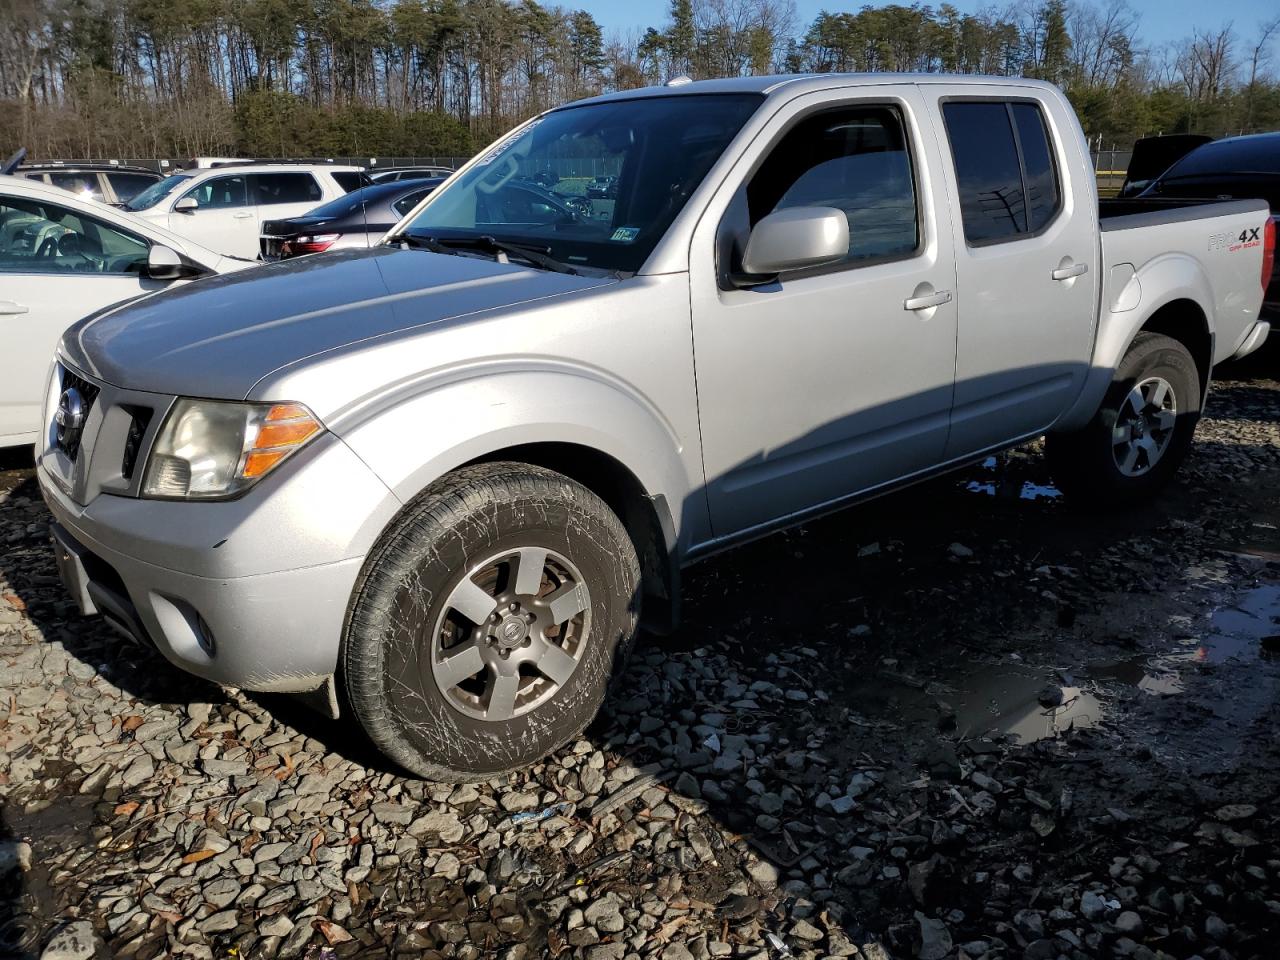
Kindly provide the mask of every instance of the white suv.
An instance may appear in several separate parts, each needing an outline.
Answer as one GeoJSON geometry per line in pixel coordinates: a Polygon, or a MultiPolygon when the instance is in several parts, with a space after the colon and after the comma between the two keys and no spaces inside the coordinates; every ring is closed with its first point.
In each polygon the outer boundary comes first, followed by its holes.
{"type": "Polygon", "coordinates": [[[161,180],[132,199],[126,206],[131,212],[225,255],[257,258],[261,221],[295,217],[370,182],[362,169],[356,166],[280,164],[250,164],[179,172],[161,180]]]}

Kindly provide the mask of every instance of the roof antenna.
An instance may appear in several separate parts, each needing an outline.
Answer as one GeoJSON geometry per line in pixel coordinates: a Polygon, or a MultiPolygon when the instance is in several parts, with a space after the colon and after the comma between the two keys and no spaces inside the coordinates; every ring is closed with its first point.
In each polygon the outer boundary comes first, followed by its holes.
{"type": "Polygon", "coordinates": [[[692,83],[692,79],[686,74],[682,74],[668,80],[665,85],[668,87],[676,87],[686,85],[692,83]]]}

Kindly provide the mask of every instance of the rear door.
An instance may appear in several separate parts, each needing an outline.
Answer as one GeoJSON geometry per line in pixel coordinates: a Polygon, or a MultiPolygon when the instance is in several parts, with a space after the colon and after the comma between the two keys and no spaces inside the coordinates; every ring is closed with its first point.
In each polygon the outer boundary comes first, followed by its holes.
{"type": "Polygon", "coordinates": [[[195,186],[178,195],[172,203],[168,226],[173,232],[189,237],[204,246],[222,254],[253,259],[258,251],[258,217],[248,187],[250,178],[245,174],[226,174],[203,179],[195,186]],[[197,208],[186,211],[173,209],[177,202],[185,198],[195,199],[197,208]]]}
{"type": "Polygon", "coordinates": [[[1082,387],[1091,354],[1097,306],[1098,240],[1096,193],[1078,129],[1065,104],[1034,87],[922,84],[947,156],[946,184],[956,216],[952,223],[959,295],[955,395],[946,459],[954,459],[1043,431],[1068,408],[1082,387]],[[985,88],[998,95],[974,95],[985,88]]]}

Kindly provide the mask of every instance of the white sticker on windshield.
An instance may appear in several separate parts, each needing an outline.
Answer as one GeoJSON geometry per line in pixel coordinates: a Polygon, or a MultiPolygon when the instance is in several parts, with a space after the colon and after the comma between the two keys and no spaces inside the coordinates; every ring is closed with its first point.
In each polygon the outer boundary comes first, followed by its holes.
{"type": "Polygon", "coordinates": [[[638,235],[640,231],[639,227],[624,226],[615,229],[614,233],[610,236],[611,241],[628,243],[633,241],[638,235]]]}
{"type": "Polygon", "coordinates": [[[514,132],[498,142],[490,151],[476,162],[476,166],[484,166],[490,164],[509,148],[516,140],[522,137],[543,121],[544,118],[539,118],[532,121],[526,126],[514,132]]]}

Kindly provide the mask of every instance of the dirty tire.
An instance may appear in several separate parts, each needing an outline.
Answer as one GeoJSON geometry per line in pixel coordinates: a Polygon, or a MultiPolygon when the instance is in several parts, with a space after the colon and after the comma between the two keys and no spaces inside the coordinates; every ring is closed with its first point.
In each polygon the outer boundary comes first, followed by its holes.
{"type": "Polygon", "coordinates": [[[1084,429],[1068,433],[1050,433],[1046,439],[1046,452],[1053,477],[1070,497],[1101,507],[1118,507],[1145,503],[1170,481],[1189,449],[1200,413],[1201,403],[1200,380],[1194,360],[1181,342],[1160,334],[1140,333],[1123,356],[1100,410],[1084,429]],[[1139,475],[1127,475],[1118,461],[1114,440],[1118,426],[1123,430],[1121,418],[1131,415],[1125,408],[1126,400],[1139,385],[1160,379],[1170,386],[1176,408],[1172,433],[1156,462],[1139,475]]]}
{"type": "MultiPolygon", "coordinates": [[[[371,551],[354,592],[343,640],[341,671],[348,703],[368,736],[385,755],[408,770],[429,779],[455,781],[485,779],[527,766],[572,739],[592,720],[631,648],[638,624],[640,571],[635,549],[622,524],[600,498],[579,483],[549,470],[524,464],[501,462],[463,468],[436,483],[402,511],[371,551]],[[529,546],[546,549],[569,561],[590,595],[578,617],[588,624],[577,649],[577,665],[559,686],[535,674],[517,682],[551,684],[545,700],[503,720],[470,716],[449,697],[464,694],[461,685],[447,695],[437,683],[433,637],[465,578],[493,555],[529,546]]],[[[493,658],[498,638],[475,646],[493,658]]],[[[466,683],[484,685],[487,667],[466,683]]]]}

